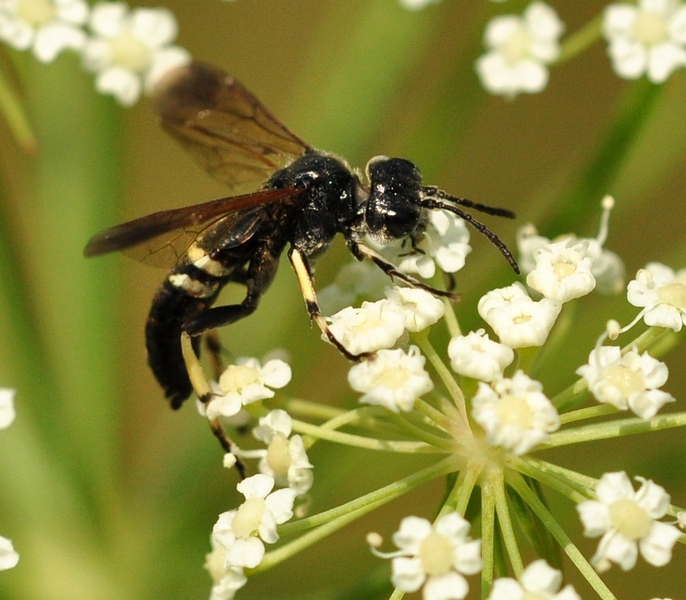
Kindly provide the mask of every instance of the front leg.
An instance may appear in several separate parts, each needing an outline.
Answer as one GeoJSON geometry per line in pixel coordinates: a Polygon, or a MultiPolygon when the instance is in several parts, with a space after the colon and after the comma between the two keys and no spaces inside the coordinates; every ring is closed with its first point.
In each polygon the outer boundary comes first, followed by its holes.
{"type": "Polygon", "coordinates": [[[354,240],[350,240],[348,245],[352,253],[358,260],[367,259],[371,261],[392,279],[397,279],[414,288],[425,290],[435,296],[446,297],[452,300],[459,300],[459,294],[455,292],[451,291],[440,290],[422,282],[415,278],[398,270],[396,266],[370,247],[360,241],[354,240]]]}
{"type": "Polygon", "coordinates": [[[347,359],[357,362],[370,357],[370,353],[354,354],[348,351],[338,340],[331,331],[326,320],[322,314],[316,296],[313,279],[312,271],[306,256],[300,251],[292,247],[289,251],[288,256],[297,278],[300,286],[302,295],[305,301],[307,310],[312,320],[314,320],[322,332],[328,339],[347,359]]]}

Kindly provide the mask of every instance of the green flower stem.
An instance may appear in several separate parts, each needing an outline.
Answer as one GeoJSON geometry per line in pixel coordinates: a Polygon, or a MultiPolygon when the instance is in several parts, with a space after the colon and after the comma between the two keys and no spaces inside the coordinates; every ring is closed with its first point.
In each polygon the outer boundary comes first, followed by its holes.
{"type": "Polygon", "coordinates": [[[650,348],[650,353],[653,357],[658,358],[665,356],[672,350],[683,342],[686,335],[686,329],[682,328],[680,332],[675,332],[672,330],[665,330],[665,335],[654,341],[650,348]]]}
{"type": "Polygon", "coordinates": [[[614,406],[609,404],[599,404],[597,405],[564,413],[560,415],[560,423],[563,425],[577,421],[584,420],[617,413],[618,409],[614,406]]]}
{"type": "MultiPolygon", "coordinates": [[[[495,495],[495,505],[499,523],[512,568],[516,577],[520,576],[524,569],[522,558],[517,544],[517,540],[514,529],[508,505],[508,501],[504,486],[503,473],[501,470],[496,472],[492,472],[488,478],[490,481],[490,492],[495,495]]],[[[485,495],[486,491],[484,488],[483,492],[485,495]]]]}
{"type": "Polygon", "coordinates": [[[585,558],[543,503],[520,476],[511,471],[508,474],[508,483],[531,508],[541,521],[548,529],[570,559],[602,600],[617,600],[615,595],[611,592],[590,564],[585,558]]]}
{"type": "Polygon", "coordinates": [[[283,400],[271,403],[276,407],[286,410],[292,417],[295,416],[327,420],[333,419],[342,415],[346,415],[350,413],[349,411],[318,402],[313,402],[295,398],[283,400]]]}
{"type": "Polygon", "coordinates": [[[591,492],[595,487],[597,480],[592,478],[548,462],[533,458],[531,456],[519,457],[513,455],[508,458],[508,466],[522,474],[529,476],[542,484],[555,490],[575,503],[579,503],[591,497],[591,492]]]}
{"type": "Polygon", "coordinates": [[[481,529],[482,551],[481,594],[482,598],[486,598],[490,592],[495,575],[495,522],[496,496],[494,488],[494,482],[492,477],[487,477],[482,485],[481,504],[481,529]]]}
{"type": "Polygon", "coordinates": [[[427,338],[417,336],[416,340],[420,348],[436,371],[443,384],[452,398],[459,413],[466,423],[467,416],[464,396],[451,371],[448,369],[427,338]]]}
{"type": "Polygon", "coordinates": [[[573,428],[551,434],[549,441],[540,445],[539,448],[550,448],[603,439],[609,439],[653,431],[686,426],[686,412],[672,413],[657,416],[647,421],[638,417],[612,421],[573,428]]]}
{"type": "Polygon", "coordinates": [[[462,335],[461,328],[458,321],[453,302],[446,298],[442,299],[445,308],[444,323],[451,338],[462,335]]]}
{"type": "MultiPolygon", "coordinates": [[[[665,353],[679,343],[680,339],[670,339],[669,343],[662,344],[671,331],[663,328],[655,327],[651,327],[622,348],[622,353],[625,353],[635,346],[640,353],[660,343],[659,347],[665,353]]],[[[550,400],[559,411],[564,410],[567,406],[579,404],[586,396],[588,392],[588,387],[585,379],[580,378],[550,400]]],[[[654,357],[658,357],[662,355],[653,350],[651,353],[654,357]]]]}
{"type": "Polygon", "coordinates": [[[431,421],[436,424],[436,426],[447,431],[451,431],[454,426],[454,422],[442,412],[420,398],[415,403],[415,408],[424,416],[431,421]]]}
{"type": "Polygon", "coordinates": [[[442,449],[446,451],[451,452],[455,450],[455,441],[451,438],[433,434],[420,427],[413,424],[403,415],[395,414],[389,414],[390,419],[413,438],[442,449]]]}
{"type": "Polygon", "coordinates": [[[566,38],[561,44],[561,52],[559,58],[552,64],[559,65],[576,56],[588,48],[600,38],[602,29],[602,15],[598,15],[584,26],[566,38]]]}
{"type": "Polygon", "coordinates": [[[564,410],[567,406],[580,404],[588,395],[588,388],[586,380],[581,378],[559,393],[551,399],[551,403],[560,411],[564,410]]]}
{"type": "MultiPolygon", "coordinates": [[[[640,353],[651,348],[651,355],[656,356],[652,347],[662,340],[670,334],[674,333],[672,330],[659,327],[651,327],[631,342],[623,347],[623,353],[627,352],[634,344],[640,353]]],[[[672,343],[665,347],[665,352],[679,343],[680,340],[674,339],[672,343]]],[[[661,343],[659,347],[663,347],[661,343]]]]}
{"type": "Polygon", "coordinates": [[[409,476],[333,509],[290,523],[285,524],[279,528],[279,533],[284,536],[315,528],[311,531],[275,550],[267,553],[262,562],[253,572],[262,572],[287,559],[375,509],[399,497],[423,483],[454,471],[456,467],[454,457],[447,458],[409,476]]]}
{"type": "Polygon", "coordinates": [[[457,480],[443,506],[439,512],[439,517],[454,511],[462,515],[466,514],[467,508],[475,486],[478,479],[482,471],[483,465],[475,461],[471,461],[466,467],[460,470],[457,480]]]}
{"type": "Polygon", "coordinates": [[[37,144],[35,136],[21,100],[10,84],[2,70],[0,70],[0,111],[3,115],[12,133],[25,152],[30,153],[34,153],[37,148],[37,144]]]}
{"type": "Polygon", "coordinates": [[[381,440],[331,430],[298,420],[293,420],[292,425],[294,431],[308,435],[317,438],[344,445],[372,450],[405,453],[441,453],[446,452],[423,442],[407,441],[381,440]]]}
{"type": "Polygon", "coordinates": [[[555,354],[558,348],[566,342],[570,333],[577,322],[575,318],[578,311],[579,302],[572,302],[564,305],[544,345],[538,349],[538,351],[533,358],[533,362],[529,364],[529,369],[525,369],[528,375],[536,379],[545,371],[547,359],[555,354]]]}
{"type": "Polygon", "coordinates": [[[528,374],[532,371],[532,367],[536,364],[538,356],[540,352],[540,347],[529,347],[527,348],[519,348],[517,351],[517,368],[528,374]]]}

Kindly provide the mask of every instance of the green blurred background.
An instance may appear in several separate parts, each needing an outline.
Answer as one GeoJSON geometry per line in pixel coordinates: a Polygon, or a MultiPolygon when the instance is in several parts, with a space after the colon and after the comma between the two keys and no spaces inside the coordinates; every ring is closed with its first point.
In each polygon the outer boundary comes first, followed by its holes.
{"type": "MultiPolygon", "coordinates": [[[[92,77],[82,72],[73,56],[61,56],[53,65],[37,65],[30,55],[1,52],[4,69],[13,64],[39,144],[35,155],[24,155],[3,123],[0,130],[0,385],[18,388],[16,423],[0,435],[0,534],[12,538],[22,558],[17,568],[0,574],[0,599],[84,599],[205,598],[211,583],[202,565],[216,515],[238,504],[235,474],[222,469],[219,449],[191,404],[177,414],[169,410],[146,365],[142,331],[151,298],[165,274],[116,255],[86,261],[81,254],[87,238],[101,229],[154,211],[196,203],[226,195],[157,125],[145,101],[128,111],[92,91],[92,77]]],[[[395,0],[260,0],[175,2],[166,3],[180,22],[179,42],[198,59],[214,62],[242,80],[278,117],[313,146],[338,153],[360,168],[373,155],[405,156],[419,165],[427,181],[458,195],[518,211],[518,223],[487,221],[512,248],[516,226],[533,221],[547,236],[570,231],[589,237],[597,233],[600,197],[609,192],[617,197],[607,246],[623,257],[630,275],[653,259],[678,268],[686,266],[686,77],[678,72],[664,86],[622,81],[612,73],[602,41],[554,70],[545,92],[508,101],[484,93],[473,70],[485,24],[497,12],[521,12],[525,3],[446,0],[417,14],[403,10],[395,0]]],[[[432,517],[444,490],[439,481],[363,520],[295,560],[249,582],[238,598],[362,598],[365,585],[384,595],[389,566],[370,556],[363,537],[372,527],[389,537],[401,517],[410,513],[432,517]]],[[[294,277],[286,264],[255,315],[221,333],[228,348],[237,355],[261,355],[280,346],[291,353],[295,378],[287,390],[294,396],[354,407],[355,397],[346,388],[347,363],[311,329],[294,277]]],[[[592,475],[619,469],[652,478],[672,492],[674,503],[686,504],[683,434],[675,432],[569,450],[547,457],[592,475]]],[[[315,466],[313,513],[410,472],[424,461],[340,451],[320,444],[310,454],[315,466]]],[[[627,323],[636,312],[623,298],[589,297],[580,304],[570,341],[550,356],[540,376],[550,397],[571,382],[608,317],[627,323]]],[[[475,250],[457,283],[463,299],[457,311],[466,329],[477,325],[476,300],[487,288],[512,281],[504,262],[487,242],[473,235],[475,250]]],[[[607,579],[620,598],[677,597],[683,590],[683,550],[678,548],[675,563],[661,570],[640,566],[629,574],[612,571],[607,579]]],[[[555,4],[570,34],[595,17],[606,2],[555,4]]],[[[683,348],[668,356],[672,376],[666,388],[682,402],[686,385],[683,348]]],[[[328,284],[348,255],[340,243],[318,267],[318,287],[328,284]]],[[[582,531],[570,504],[553,496],[550,502],[577,539],[582,531]]],[[[589,555],[596,542],[581,542],[589,555]]]]}

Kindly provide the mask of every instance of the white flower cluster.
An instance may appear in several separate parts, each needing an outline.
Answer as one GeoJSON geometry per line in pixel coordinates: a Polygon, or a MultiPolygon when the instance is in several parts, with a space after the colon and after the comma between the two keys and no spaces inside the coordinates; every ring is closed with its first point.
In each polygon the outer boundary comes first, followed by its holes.
{"type": "Polygon", "coordinates": [[[173,44],[178,28],[174,15],[165,8],[138,8],[131,10],[124,2],[99,2],[91,8],[85,0],[0,0],[0,40],[18,50],[31,50],[39,62],[50,63],[66,49],[81,53],[85,69],[96,74],[95,89],[104,94],[111,94],[125,107],[135,103],[143,92],[149,93],[167,71],[190,62],[191,56],[185,49],[173,44]]]}
{"type": "MultiPolygon", "coordinates": [[[[559,39],[564,30],[564,25],[553,8],[544,2],[534,1],[524,11],[522,15],[506,15],[494,17],[486,26],[483,43],[489,50],[475,62],[476,71],[485,89],[492,94],[512,97],[520,93],[538,93],[546,87],[549,77],[548,66],[561,56],[559,39]]],[[[686,67],[686,5],[680,0],[638,0],[637,3],[613,3],[605,7],[602,16],[602,34],[608,43],[607,52],[615,72],[619,77],[632,80],[645,75],[652,83],[663,83],[676,69],[686,67]]]]}
{"type": "Polygon", "coordinates": [[[381,405],[394,412],[406,412],[413,409],[416,399],[433,389],[433,383],[424,369],[425,360],[418,348],[412,346],[407,350],[399,348],[391,349],[408,332],[420,332],[436,322],[445,314],[445,304],[423,289],[393,287],[385,289],[387,298],[376,302],[364,302],[360,308],[348,307],[329,318],[331,332],[352,354],[375,352],[374,360],[363,362],[350,368],[348,379],[353,389],[364,394],[360,402],[381,405]]]}

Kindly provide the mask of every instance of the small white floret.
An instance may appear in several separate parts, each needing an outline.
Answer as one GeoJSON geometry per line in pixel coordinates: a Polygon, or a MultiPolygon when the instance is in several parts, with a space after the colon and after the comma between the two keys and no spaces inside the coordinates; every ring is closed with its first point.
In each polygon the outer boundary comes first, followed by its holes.
{"type": "Polygon", "coordinates": [[[495,579],[488,600],[511,600],[529,598],[539,600],[580,600],[580,596],[576,592],[571,584],[560,590],[562,579],[562,572],[549,566],[545,560],[540,559],[531,563],[522,573],[518,579],[506,577],[495,579]]]}
{"type": "Polygon", "coordinates": [[[543,393],[541,383],[531,379],[520,370],[513,377],[498,380],[490,384],[480,383],[477,394],[472,398],[472,417],[484,430],[489,444],[506,448],[519,455],[524,454],[538,444],[547,440],[550,433],[557,430],[560,424],[558,413],[548,398],[543,393]]]}
{"type": "Polygon", "coordinates": [[[239,413],[244,405],[261,400],[272,398],[276,393],[272,390],[282,388],[289,383],[292,373],[289,365],[280,359],[269,359],[263,366],[257,358],[242,357],[236,360],[236,364],[229,366],[220,377],[218,387],[213,387],[214,395],[205,408],[206,415],[210,420],[219,417],[231,417],[239,413]]]}
{"type": "Polygon", "coordinates": [[[312,470],[313,466],[309,461],[302,438],[299,434],[291,437],[292,419],[285,410],[275,409],[259,419],[259,425],[253,429],[253,435],[267,445],[267,449],[262,451],[253,451],[253,455],[260,457],[259,468],[260,472],[274,477],[277,485],[290,487],[300,495],[305,494],[311,488],[313,481],[312,470]]]}
{"type": "Polygon", "coordinates": [[[190,63],[191,56],[185,49],[173,44],[178,28],[174,15],[166,8],[139,8],[132,10],[124,2],[102,2],[93,6],[89,25],[94,34],[86,43],[83,52],[84,68],[96,74],[96,89],[101,93],[113,95],[125,107],[135,103],[143,92],[150,94],[163,76],[171,70],[190,63]]]}
{"type": "Polygon", "coordinates": [[[614,71],[621,77],[627,79],[636,79],[645,74],[652,83],[662,83],[677,69],[686,65],[686,6],[678,0],[638,0],[637,4],[621,3],[611,4],[605,8],[603,16],[603,33],[608,42],[608,52],[614,71]]]}
{"type": "Polygon", "coordinates": [[[265,553],[264,543],[272,544],[278,541],[277,525],[284,523],[293,516],[293,505],[297,492],[288,488],[280,489],[273,492],[274,479],[268,475],[258,474],[243,480],[236,487],[245,497],[245,502],[236,510],[222,513],[214,526],[212,535],[215,543],[223,546],[226,550],[224,568],[240,567],[255,568],[261,561],[265,553]]]}
{"type": "Polygon", "coordinates": [[[558,301],[544,298],[539,301],[535,301],[530,298],[521,284],[516,283],[506,288],[489,292],[481,298],[478,304],[478,311],[481,316],[493,329],[502,343],[512,348],[519,348],[535,346],[540,346],[544,344],[560,312],[562,304],[558,301]]]}
{"type": "Polygon", "coordinates": [[[363,403],[380,405],[394,412],[406,412],[412,410],[417,399],[433,389],[433,384],[429,375],[424,368],[425,360],[417,347],[412,346],[406,351],[401,349],[381,350],[377,353],[374,359],[362,362],[353,366],[349,371],[348,380],[352,389],[364,394],[359,400],[363,403]]]}
{"type": "MultiPolygon", "coordinates": [[[[348,307],[329,317],[329,328],[334,337],[352,354],[361,354],[392,347],[405,333],[405,310],[396,303],[385,300],[380,300],[376,302],[363,302],[360,308],[348,307]]],[[[327,337],[323,334],[322,339],[329,341],[327,337]]]]}
{"type": "Polygon", "coordinates": [[[666,364],[653,358],[646,352],[641,354],[633,347],[623,354],[620,348],[616,346],[596,347],[590,354],[588,363],[575,371],[585,379],[591,392],[598,401],[612,405],[621,410],[631,410],[643,419],[651,419],[664,404],[675,400],[670,394],[657,389],[666,383],[668,376],[668,368],[666,364]]]}
{"type": "Polygon", "coordinates": [[[561,242],[546,244],[536,249],[533,254],[535,267],[527,276],[526,280],[528,285],[546,298],[564,303],[590,293],[596,287],[596,282],[592,272],[592,259],[587,253],[588,243],[565,240],[561,242]]]}
{"type": "Polygon", "coordinates": [[[505,368],[514,360],[514,353],[511,348],[490,339],[483,328],[463,336],[457,336],[451,339],[448,348],[448,352],[453,370],[460,375],[486,382],[490,382],[501,377],[505,368]]]}
{"type": "Polygon", "coordinates": [[[577,507],[587,537],[595,537],[602,536],[597,550],[591,562],[600,573],[608,570],[612,563],[618,564],[624,571],[634,568],[639,554],[652,566],[663,566],[671,560],[672,548],[681,535],[675,526],[657,520],[665,515],[670,505],[670,497],[664,489],[649,480],[637,478],[641,483],[639,490],[635,492],[627,474],[623,472],[605,473],[600,479],[596,487],[596,499],[580,503],[577,507]]]}
{"type": "Polygon", "coordinates": [[[445,313],[445,306],[443,302],[428,291],[421,289],[405,287],[386,288],[385,293],[388,300],[395,303],[403,309],[405,320],[405,329],[410,332],[419,332],[436,323],[445,313]]]}
{"type": "Polygon", "coordinates": [[[470,523],[457,513],[450,513],[437,519],[433,526],[428,520],[412,516],[404,518],[401,522],[399,530],[393,535],[393,541],[398,547],[397,551],[385,555],[372,546],[372,552],[378,556],[392,558],[392,583],[398,589],[407,593],[418,591],[423,585],[423,599],[428,600],[461,600],[467,596],[469,588],[465,575],[472,575],[481,571],[481,541],[469,538],[470,523]]]}
{"type": "Polygon", "coordinates": [[[627,292],[627,298],[630,304],[643,308],[642,313],[643,319],[647,325],[669,328],[677,332],[686,324],[686,268],[677,272],[662,264],[653,262],[638,271],[635,279],[629,282],[627,292]]]}
{"type": "Polygon", "coordinates": [[[78,51],[82,49],[86,41],[86,35],[81,26],[88,20],[89,6],[84,0],[0,0],[0,39],[18,50],[31,50],[36,58],[41,62],[46,63],[52,62],[61,52],[68,49],[78,51]]]}
{"type": "Polygon", "coordinates": [[[549,75],[547,65],[556,60],[560,53],[559,39],[563,32],[564,26],[554,9],[543,2],[535,1],[528,6],[521,17],[517,15],[507,15],[494,18],[488,23],[483,40],[489,50],[476,61],[476,69],[483,85],[490,93],[512,97],[519,93],[538,93],[546,87],[549,75]]]}
{"type": "Polygon", "coordinates": [[[536,268],[535,252],[546,245],[566,242],[573,245],[581,243],[585,245],[584,255],[592,260],[590,271],[595,281],[595,290],[602,294],[618,294],[624,289],[625,271],[624,264],[617,254],[604,248],[609,232],[609,222],[611,211],[614,205],[614,199],[610,196],[605,196],[601,201],[602,213],[598,235],[594,238],[579,238],[571,233],[559,236],[552,241],[538,234],[536,228],[530,224],[521,227],[517,233],[518,263],[523,273],[528,274],[536,268]]]}

